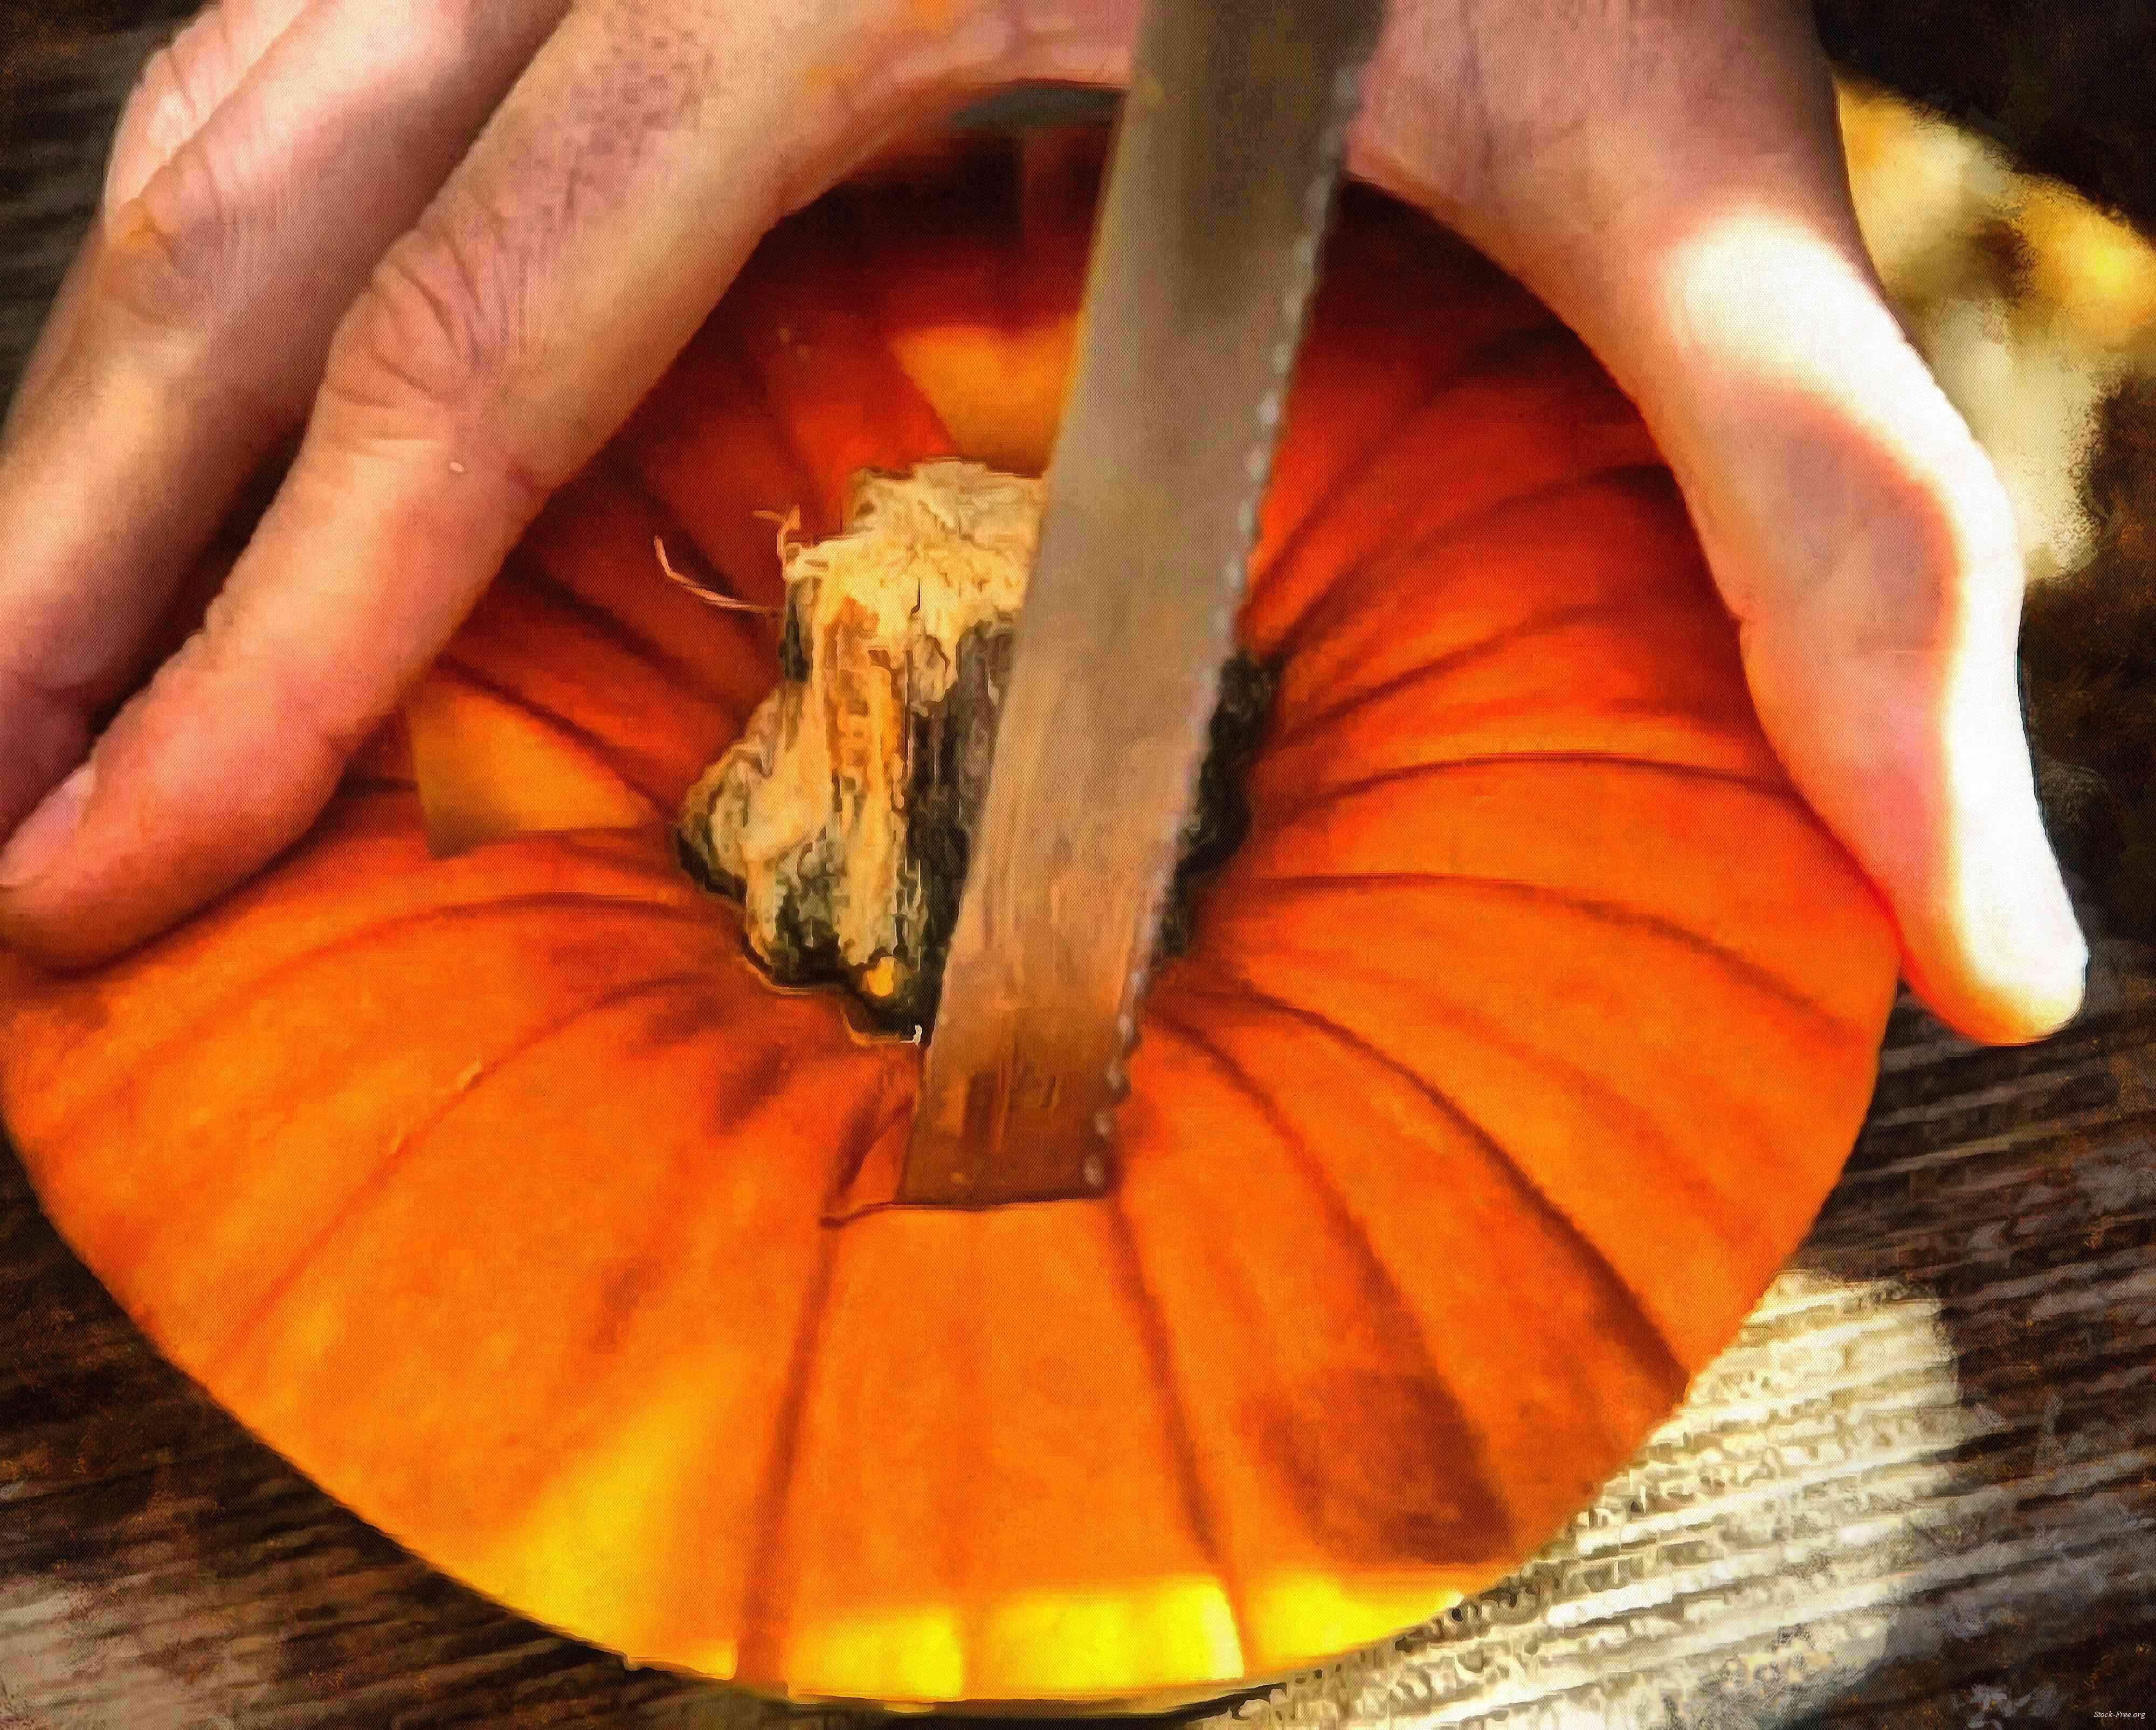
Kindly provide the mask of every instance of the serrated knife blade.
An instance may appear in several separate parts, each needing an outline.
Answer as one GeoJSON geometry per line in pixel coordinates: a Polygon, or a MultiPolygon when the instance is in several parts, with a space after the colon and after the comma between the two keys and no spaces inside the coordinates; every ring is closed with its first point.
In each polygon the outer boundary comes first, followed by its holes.
{"type": "Polygon", "coordinates": [[[1042,539],[1015,636],[1013,667],[896,1202],[959,1206],[1098,1193],[1111,1182],[1113,1124],[1162,908],[1214,704],[1359,80],[1383,21],[1383,0],[1151,0],[1145,12],[1089,266],[1077,361],[1048,472],[1042,539]]]}

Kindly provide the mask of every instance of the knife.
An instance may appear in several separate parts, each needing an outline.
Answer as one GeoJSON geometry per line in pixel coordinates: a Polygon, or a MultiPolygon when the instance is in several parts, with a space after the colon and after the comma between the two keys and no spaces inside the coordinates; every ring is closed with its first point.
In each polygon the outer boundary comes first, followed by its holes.
{"type": "Polygon", "coordinates": [[[1074,377],[1046,477],[1046,506],[969,870],[961,899],[896,1202],[965,1206],[1101,1193],[1112,1181],[1112,1132],[1163,902],[1218,690],[1361,74],[1383,23],[1382,0],[1148,0],[1089,265],[1074,377]]]}

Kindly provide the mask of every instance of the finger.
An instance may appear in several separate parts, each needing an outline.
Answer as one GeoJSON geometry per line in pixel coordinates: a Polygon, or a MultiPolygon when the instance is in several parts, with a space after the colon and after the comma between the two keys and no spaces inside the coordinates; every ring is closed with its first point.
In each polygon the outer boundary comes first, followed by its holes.
{"type": "Polygon", "coordinates": [[[80,284],[100,239],[102,220],[139,194],[144,182],[198,131],[308,0],[222,0],[208,7],[170,43],[150,54],[128,97],[110,152],[99,217],[85,236],[17,384],[18,402],[35,394],[55,356],[66,347],[80,309],[80,284]]]}
{"type": "MultiPolygon", "coordinates": [[[[1901,332],[1856,239],[1845,180],[1820,177],[1802,200],[1703,211],[1666,252],[1651,331],[1667,347],[1660,365],[1680,475],[1724,594],[1739,622],[1747,671],[1763,723],[1798,787],[1882,889],[1898,921],[1908,982],[1949,1024],[1985,1041],[2029,1040],[2056,1029],[2080,1007],[2087,954],[2041,819],[2015,680],[2015,649],[2025,575],[2014,515],[1994,471],[1901,332]]],[[[1840,162],[1823,121],[1815,163],[1840,162]]],[[[1819,107],[1831,113],[1822,68],[1819,107]]]]}
{"type": "Polygon", "coordinates": [[[446,639],[547,493],[593,453],[686,341],[763,230],[901,126],[947,105],[1011,48],[993,8],[938,18],[907,0],[829,0],[821,7],[685,8],[617,0],[573,11],[540,54],[416,228],[392,249],[335,336],[322,388],[291,471],[198,637],[119,713],[81,773],[62,787],[0,855],[0,933],[51,960],[85,961],[154,932],[244,875],[302,832],[325,800],[346,757],[446,639]]]}
{"type": "Polygon", "coordinates": [[[1691,498],[1703,541],[1740,627],[1747,670],[1761,718],[1798,785],[1887,893],[1902,930],[1905,976],[1944,1019],[1981,1040],[2024,1040],[2054,1030],[2079,1007],[2087,955],[2039,814],[2015,670],[2025,571],[2013,514],[1995,475],[1865,280],[1799,235],[1732,223],[1680,249],[1668,265],[1694,368],[1691,498]],[[1779,338],[1771,346],[1735,328],[1765,316],[1779,338]]]}
{"type": "Polygon", "coordinates": [[[2027,1040],[2063,1024],[2080,1003],[2087,954],[2038,815],[2014,676],[2023,572],[2010,506],[1991,467],[1900,331],[1866,258],[1850,203],[1829,77],[1804,8],[1758,0],[1653,23],[1657,7],[1633,6],[1625,41],[1579,45],[1578,64],[1610,73],[1599,90],[1553,94],[1559,125],[1492,160],[1462,164],[1396,113],[1375,154],[1430,202],[1459,201],[1458,218],[1585,336],[1644,411],[1678,479],[1724,598],[1738,621],[1746,669],[1762,724],[1799,789],[1881,889],[1900,927],[1907,978],[1943,1019],[1983,1040],[2027,1040]]]}
{"type": "MultiPolygon", "coordinates": [[[[414,5],[403,19],[357,0],[329,0],[277,29],[278,6],[242,8],[230,39],[188,33],[189,52],[143,87],[151,95],[198,73],[187,117],[236,77],[210,113],[100,225],[77,264],[37,368],[12,413],[0,468],[0,542],[10,552],[0,583],[0,733],[25,742],[0,767],[0,834],[82,756],[92,719],[141,675],[141,653],[180,578],[196,562],[236,493],[304,411],[336,318],[362,285],[370,265],[436,188],[551,18],[545,0],[521,7],[414,5]]],[[[138,137],[154,141],[182,124],[158,121],[160,97],[139,110],[138,137]]]]}

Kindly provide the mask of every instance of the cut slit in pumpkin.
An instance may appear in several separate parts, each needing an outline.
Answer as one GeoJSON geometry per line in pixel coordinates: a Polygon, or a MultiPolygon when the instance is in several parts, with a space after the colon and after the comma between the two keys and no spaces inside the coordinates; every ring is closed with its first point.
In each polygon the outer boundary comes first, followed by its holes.
{"type": "Polygon", "coordinates": [[[618,1650],[799,1697],[1119,1703],[1224,1690],[1383,1638],[1514,1568],[1618,1468],[1738,1324],[1825,1197],[1868,1101],[1897,957],[1877,898],[1774,768],[1698,548],[1623,396],[1519,289],[1418,217],[1353,190],[1344,198],[1265,511],[1241,639],[1283,667],[1274,729],[1251,765],[1252,833],[1210,884],[1191,949],[1155,977],[1108,1199],[824,1222],[834,1185],[905,1132],[920,1059],[903,1041],[857,1042],[829,998],[775,993],[748,968],[737,924],[674,863],[670,817],[770,690],[779,645],[773,620],[716,612],[658,575],[654,533],[752,602],[783,594],[767,511],[829,534],[851,476],[1043,437],[998,465],[1040,468],[1085,250],[1086,209],[973,194],[1024,179],[1014,147],[986,139],[950,156],[968,195],[887,181],[844,191],[786,223],[608,454],[547,508],[412,706],[419,798],[393,777],[357,777],[285,860],[180,930],[108,968],[63,979],[0,956],[0,1111],[54,1224],[165,1350],[302,1471],[424,1558],[541,1620],[618,1650]],[[444,814],[470,845],[438,858],[426,839],[444,814]]]}

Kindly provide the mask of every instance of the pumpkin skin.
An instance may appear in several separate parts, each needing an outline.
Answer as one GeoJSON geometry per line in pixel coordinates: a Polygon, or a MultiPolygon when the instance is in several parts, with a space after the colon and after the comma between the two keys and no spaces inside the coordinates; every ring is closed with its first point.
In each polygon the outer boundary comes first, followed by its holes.
{"type": "Polygon", "coordinates": [[[367,751],[314,833],[270,871],[173,934],[100,971],[61,979],[0,956],[0,1109],[54,1223],[162,1348],[314,1480],[434,1563],[530,1615],[632,1656],[805,1698],[1104,1702],[1220,1690],[1361,1645],[1421,1620],[1517,1565],[1620,1466],[1733,1331],[1813,1218],[1863,1115],[1896,973],[1892,931],[1873,892],[1793,793],[1756,726],[1733,639],[1668,475],[1623,396],[1531,297],[1424,220],[1368,193],[1345,195],[1265,512],[1240,635],[1281,671],[1270,731],[1249,778],[1250,838],[1203,894],[1192,948],[1154,978],[1111,1197],[971,1211],[889,1210],[827,1224],[855,1181],[901,1154],[920,1053],[855,1034],[832,993],[777,992],[747,962],[732,908],[690,886],[670,849],[675,806],[777,678],[770,622],[709,608],[660,579],[651,541],[751,601],[779,598],[772,512],[832,531],[852,472],[952,453],[1035,472],[1045,461],[1072,342],[1098,143],[1057,138],[938,145],[843,190],[782,226],[619,439],[550,505],[404,712],[367,751]]]}

